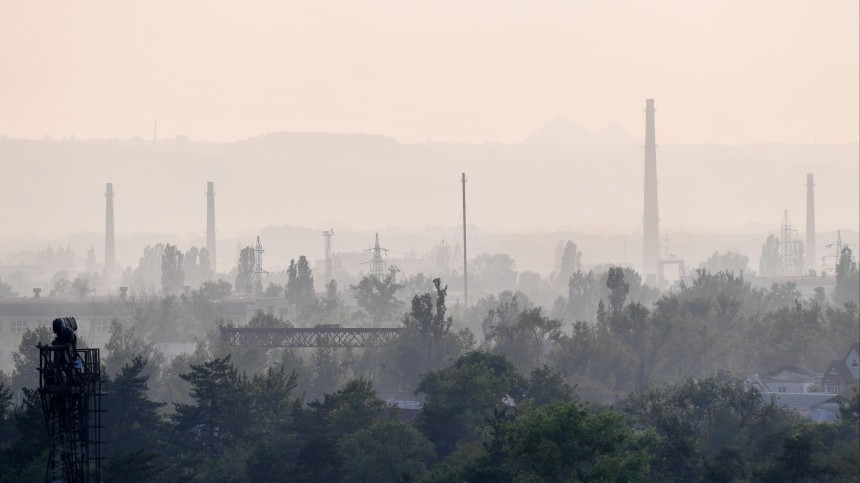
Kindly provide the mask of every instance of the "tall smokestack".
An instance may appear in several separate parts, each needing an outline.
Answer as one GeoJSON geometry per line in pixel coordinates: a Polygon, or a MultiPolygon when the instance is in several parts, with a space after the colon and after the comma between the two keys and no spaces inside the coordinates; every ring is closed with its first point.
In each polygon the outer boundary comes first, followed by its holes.
{"type": "Polygon", "coordinates": [[[214,183],[210,181],[207,184],[207,233],[207,250],[208,252],[212,270],[216,272],[216,248],[215,225],[215,198],[214,183]]]}
{"type": "Polygon", "coordinates": [[[113,202],[114,193],[112,183],[107,183],[105,195],[106,197],[106,218],[105,241],[105,271],[109,278],[116,271],[115,246],[114,209],[113,202]]]}
{"type": "Polygon", "coordinates": [[[646,127],[645,150],[644,183],[643,249],[643,269],[646,279],[656,280],[660,256],[659,221],[658,210],[656,154],[654,107],[654,99],[646,99],[646,127]]]}
{"type": "Polygon", "coordinates": [[[807,202],[806,225],[806,246],[805,248],[807,269],[814,270],[816,266],[815,237],[815,221],[814,198],[814,190],[813,173],[807,174],[807,202]]]}

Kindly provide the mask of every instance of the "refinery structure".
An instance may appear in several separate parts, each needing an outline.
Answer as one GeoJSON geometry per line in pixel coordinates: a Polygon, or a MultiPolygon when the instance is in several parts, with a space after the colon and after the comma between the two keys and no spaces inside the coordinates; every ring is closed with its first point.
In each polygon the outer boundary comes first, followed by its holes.
{"type": "MultiPolygon", "coordinates": [[[[32,295],[0,299],[0,327],[5,334],[0,345],[0,368],[11,366],[11,355],[17,348],[22,334],[28,329],[47,325],[58,314],[75,314],[82,334],[95,345],[106,343],[110,319],[126,318],[130,309],[125,301],[130,289],[123,284],[122,264],[116,258],[117,249],[115,200],[116,194],[114,183],[105,184],[104,261],[100,291],[85,297],[46,297],[47,287],[33,287],[32,295]]],[[[775,282],[793,281],[804,293],[811,293],[815,287],[833,287],[833,268],[838,260],[838,253],[845,244],[840,236],[832,243],[825,245],[826,253],[816,253],[815,187],[813,172],[806,175],[806,232],[802,234],[792,225],[788,211],[783,213],[780,229],[764,239],[757,273],[737,274],[763,287],[775,282]]],[[[694,267],[662,246],[658,198],[657,150],[654,99],[645,99],[645,131],[641,238],[642,259],[630,264],[642,273],[645,283],[663,288],[694,275],[694,267]]],[[[368,250],[334,252],[333,245],[335,229],[323,231],[322,257],[314,268],[318,279],[317,290],[336,280],[345,267],[357,267],[365,274],[371,274],[380,278],[413,275],[409,260],[389,259],[390,248],[383,247],[377,232],[368,250]]],[[[263,297],[269,274],[263,264],[263,237],[258,236],[254,250],[256,256],[252,275],[256,290],[251,298],[236,295],[225,305],[228,319],[240,324],[255,310],[270,308],[287,317],[295,314],[295,308],[282,301],[275,303],[263,297]]],[[[205,246],[211,271],[217,278],[235,269],[236,260],[218,256],[218,234],[216,226],[215,182],[207,181],[205,195],[205,246]]],[[[449,265],[461,274],[464,286],[451,291],[468,304],[467,270],[471,271],[466,250],[466,177],[463,173],[459,180],[462,184],[463,219],[457,221],[462,229],[462,247],[459,240],[450,252],[462,266],[449,265]]],[[[679,200],[663,200],[671,205],[679,200]]]]}

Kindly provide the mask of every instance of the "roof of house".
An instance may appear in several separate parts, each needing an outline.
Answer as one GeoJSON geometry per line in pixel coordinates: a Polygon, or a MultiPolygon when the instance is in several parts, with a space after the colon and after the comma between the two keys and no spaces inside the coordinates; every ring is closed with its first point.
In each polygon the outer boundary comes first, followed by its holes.
{"type": "Polygon", "coordinates": [[[776,404],[793,409],[809,409],[814,408],[823,404],[830,403],[838,404],[847,401],[843,396],[836,394],[814,393],[769,393],[765,395],[773,398],[776,404]]]}
{"type": "Polygon", "coordinates": [[[850,384],[856,381],[851,372],[846,365],[844,359],[842,360],[835,360],[830,363],[821,380],[822,384],[832,383],[845,384],[850,384]]]}
{"type": "Polygon", "coordinates": [[[778,369],[769,373],[763,375],[762,379],[766,381],[792,381],[801,382],[810,381],[814,382],[821,378],[822,374],[803,367],[792,365],[784,365],[778,369]]]}

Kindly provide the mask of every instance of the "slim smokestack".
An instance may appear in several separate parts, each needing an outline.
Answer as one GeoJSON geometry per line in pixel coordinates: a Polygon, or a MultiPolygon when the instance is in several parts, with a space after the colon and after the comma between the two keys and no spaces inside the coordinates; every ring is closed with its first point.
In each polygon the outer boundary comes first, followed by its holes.
{"type": "Polygon", "coordinates": [[[815,237],[815,220],[814,197],[814,190],[813,173],[807,174],[807,202],[806,225],[806,246],[805,248],[807,269],[814,270],[816,266],[815,237]]]}
{"type": "Polygon", "coordinates": [[[644,183],[643,249],[643,269],[646,279],[650,278],[656,281],[660,256],[660,249],[657,182],[654,101],[653,99],[646,99],[646,127],[645,150],[644,183]]]}
{"type": "Polygon", "coordinates": [[[465,185],[466,181],[465,173],[462,173],[461,177],[462,187],[463,215],[463,245],[464,267],[464,306],[468,308],[469,304],[468,295],[468,286],[467,267],[468,263],[467,254],[467,229],[466,206],[466,194],[465,185]]]}
{"type": "Polygon", "coordinates": [[[115,250],[114,208],[113,203],[114,193],[112,183],[107,183],[105,195],[106,197],[106,218],[105,241],[105,271],[108,276],[112,275],[115,271],[116,267],[115,250]]]}
{"type": "Polygon", "coordinates": [[[216,266],[216,253],[215,220],[215,199],[214,182],[207,182],[207,233],[207,249],[213,272],[217,271],[216,266]]]}

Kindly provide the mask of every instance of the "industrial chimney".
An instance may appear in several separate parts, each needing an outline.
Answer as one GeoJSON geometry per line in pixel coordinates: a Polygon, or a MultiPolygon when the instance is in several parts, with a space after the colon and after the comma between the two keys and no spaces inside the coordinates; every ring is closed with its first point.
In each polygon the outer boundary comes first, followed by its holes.
{"type": "Polygon", "coordinates": [[[215,198],[214,183],[210,181],[207,184],[207,190],[206,194],[207,198],[207,229],[206,233],[207,237],[207,249],[213,272],[216,272],[216,248],[215,225],[215,198]]]}
{"type": "Polygon", "coordinates": [[[652,283],[656,282],[660,257],[660,246],[658,209],[656,155],[654,108],[654,99],[646,99],[646,126],[645,149],[644,184],[643,249],[643,270],[646,279],[652,283]]]}
{"type": "Polygon", "coordinates": [[[814,192],[813,173],[807,173],[807,202],[806,225],[806,245],[805,249],[807,270],[815,270],[816,266],[815,237],[815,221],[814,198],[814,192]]]}
{"type": "Polygon", "coordinates": [[[114,274],[116,269],[115,246],[114,211],[113,201],[114,193],[112,183],[107,183],[105,195],[106,197],[106,219],[105,242],[105,274],[110,279],[114,274]]]}

